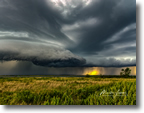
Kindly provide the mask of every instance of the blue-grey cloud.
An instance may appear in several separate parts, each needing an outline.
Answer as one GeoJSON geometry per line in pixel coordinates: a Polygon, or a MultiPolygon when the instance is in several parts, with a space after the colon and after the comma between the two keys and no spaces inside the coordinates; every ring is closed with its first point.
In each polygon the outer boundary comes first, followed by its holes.
{"type": "Polygon", "coordinates": [[[0,60],[17,60],[28,61],[32,62],[37,65],[46,66],[60,67],[67,66],[90,66],[90,62],[93,62],[93,66],[117,66],[132,65],[136,65],[136,0],[71,0],[1,0],[0,3],[0,21],[0,60]],[[125,59],[129,59],[126,62],[125,59]]]}

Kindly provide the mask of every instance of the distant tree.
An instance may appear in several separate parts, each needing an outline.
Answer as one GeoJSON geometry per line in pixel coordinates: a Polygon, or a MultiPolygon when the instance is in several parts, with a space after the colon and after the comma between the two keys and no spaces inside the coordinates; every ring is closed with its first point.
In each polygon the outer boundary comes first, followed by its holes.
{"type": "Polygon", "coordinates": [[[121,76],[129,76],[131,72],[130,68],[125,68],[127,69],[122,69],[120,73],[121,76]]]}
{"type": "Polygon", "coordinates": [[[86,77],[90,77],[90,75],[88,74],[86,74],[86,77]]]}

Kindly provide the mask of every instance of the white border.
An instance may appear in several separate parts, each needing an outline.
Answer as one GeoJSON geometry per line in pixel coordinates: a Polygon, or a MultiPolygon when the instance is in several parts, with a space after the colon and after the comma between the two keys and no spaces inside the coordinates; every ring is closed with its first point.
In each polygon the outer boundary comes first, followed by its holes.
{"type": "Polygon", "coordinates": [[[138,27],[140,31],[136,33],[139,33],[139,39],[137,39],[139,43],[137,43],[137,46],[140,45],[139,51],[138,49],[137,52],[137,79],[140,79],[138,80],[137,81],[137,85],[140,81],[140,85],[141,86],[137,87],[137,98],[140,98],[137,100],[138,105],[136,107],[132,106],[131,107],[127,106],[122,106],[124,107],[118,106],[44,106],[38,107],[40,106],[26,106],[22,107],[16,106],[18,107],[11,106],[13,107],[5,106],[0,105],[0,113],[13,113],[11,112],[18,113],[30,113],[35,112],[33,113],[38,113],[43,112],[41,113],[55,112],[60,113],[58,112],[65,113],[73,113],[77,112],[86,113],[88,112],[93,113],[97,112],[106,113],[120,113],[124,112],[129,113],[135,113],[135,112],[139,113],[143,111],[144,109],[144,103],[143,105],[144,98],[143,93],[144,95],[144,90],[143,85],[144,87],[144,80],[143,82],[144,75],[143,70],[144,70],[143,66],[144,60],[144,25],[144,0],[136,0],[137,3],[136,3],[139,7],[140,12],[139,13],[140,18],[138,19],[137,20],[137,21],[140,20],[138,27]],[[140,102],[138,102],[139,99],[140,102]],[[139,58],[141,59],[138,59],[139,58]],[[138,94],[139,93],[141,94],[138,94]],[[138,97],[139,96],[141,97],[138,97]]]}

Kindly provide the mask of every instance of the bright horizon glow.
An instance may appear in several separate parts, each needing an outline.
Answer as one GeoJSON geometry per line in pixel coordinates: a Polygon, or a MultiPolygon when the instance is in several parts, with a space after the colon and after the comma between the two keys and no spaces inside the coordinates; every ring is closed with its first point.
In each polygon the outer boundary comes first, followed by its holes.
{"type": "Polygon", "coordinates": [[[95,70],[89,73],[87,74],[92,75],[98,75],[98,71],[95,70]]]}

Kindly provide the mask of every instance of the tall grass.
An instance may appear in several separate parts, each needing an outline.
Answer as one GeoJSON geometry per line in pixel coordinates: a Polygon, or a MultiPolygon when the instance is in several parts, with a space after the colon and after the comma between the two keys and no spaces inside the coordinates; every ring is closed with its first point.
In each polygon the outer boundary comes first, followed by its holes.
{"type": "Polygon", "coordinates": [[[125,78],[94,78],[90,77],[82,78],[64,78],[56,77],[52,78],[48,77],[44,78],[34,77],[36,78],[14,78],[8,79],[6,78],[0,79],[1,86],[0,93],[0,104],[3,105],[136,105],[136,80],[135,78],[131,79],[125,78]],[[101,95],[101,94],[104,90],[107,92],[125,92],[125,95],[114,95],[116,94],[111,95],[104,93],[106,94],[101,95]]]}

